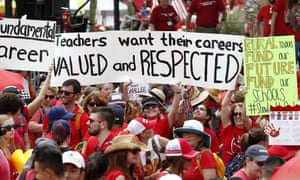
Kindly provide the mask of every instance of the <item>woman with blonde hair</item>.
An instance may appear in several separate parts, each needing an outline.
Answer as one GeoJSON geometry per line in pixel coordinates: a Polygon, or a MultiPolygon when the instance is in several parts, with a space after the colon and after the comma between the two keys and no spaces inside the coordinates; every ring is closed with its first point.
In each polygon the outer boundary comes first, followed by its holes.
{"type": "Polygon", "coordinates": [[[15,125],[15,124],[13,119],[7,115],[3,114],[0,114],[0,148],[8,161],[9,162],[11,175],[10,174],[11,179],[14,179],[16,177],[17,173],[12,161],[11,157],[12,153],[16,150],[16,146],[14,140],[15,131],[14,133],[15,125]]]}

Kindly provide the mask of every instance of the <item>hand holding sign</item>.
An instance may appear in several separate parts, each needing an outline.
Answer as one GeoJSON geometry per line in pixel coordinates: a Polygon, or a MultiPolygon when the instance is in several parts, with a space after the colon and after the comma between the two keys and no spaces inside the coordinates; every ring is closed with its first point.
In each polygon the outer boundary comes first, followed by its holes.
{"type": "Polygon", "coordinates": [[[270,124],[266,127],[264,131],[266,134],[271,136],[272,137],[276,137],[280,135],[280,126],[276,131],[276,128],[275,128],[273,123],[270,124]]]}

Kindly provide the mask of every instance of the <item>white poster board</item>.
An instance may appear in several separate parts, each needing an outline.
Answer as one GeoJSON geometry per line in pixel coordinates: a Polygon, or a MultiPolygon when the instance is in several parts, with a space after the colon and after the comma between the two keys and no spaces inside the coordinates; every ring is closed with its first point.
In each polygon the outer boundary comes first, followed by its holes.
{"type": "Polygon", "coordinates": [[[53,61],[54,54],[56,25],[54,21],[41,21],[37,20],[17,19],[4,19],[0,21],[0,30],[1,28],[0,37],[0,67],[3,69],[21,70],[36,71],[48,71],[49,67],[53,61]]]}
{"type": "Polygon", "coordinates": [[[300,107],[298,106],[293,107],[289,106],[287,108],[283,108],[279,109],[279,108],[271,110],[270,115],[270,123],[268,127],[265,131],[267,130],[271,133],[266,133],[269,134],[269,144],[272,145],[300,145],[300,107]]]}
{"type": "Polygon", "coordinates": [[[159,32],[133,31],[129,32],[121,31],[108,31],[104,32],[82,33],[66,33],[57,35],[55,51],[54,66],[54,71],[51,84],[55,86],[61,86],[62,82],[67,79],[72,78],[78,79],[82,85],[88,85],[109,82],[127,82],[131,79],[135,83],[150,83],[173,84],[180,82],[184,85],[187,84],[202,87],[221,89],[233,89],[234,87],[236,78],[242,67],[242,44],[243,36],[178,32],[159,32]]]}

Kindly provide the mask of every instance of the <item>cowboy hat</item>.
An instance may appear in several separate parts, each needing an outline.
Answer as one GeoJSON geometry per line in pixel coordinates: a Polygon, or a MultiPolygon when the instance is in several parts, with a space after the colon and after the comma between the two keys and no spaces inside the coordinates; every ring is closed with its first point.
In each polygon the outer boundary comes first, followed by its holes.
{"type": "Polygon", "coordinates": [[[137,137],[131,134],[127,134],[123,135],[120,135],[115,137],[112,141],[112,145],[108,147],[105,151],[106,155],[107,154],[118,151],[127,150],[141,150],[146,148],[147,149],[146,145],[143,146],[142,143],[138,142],[137,137]]]}

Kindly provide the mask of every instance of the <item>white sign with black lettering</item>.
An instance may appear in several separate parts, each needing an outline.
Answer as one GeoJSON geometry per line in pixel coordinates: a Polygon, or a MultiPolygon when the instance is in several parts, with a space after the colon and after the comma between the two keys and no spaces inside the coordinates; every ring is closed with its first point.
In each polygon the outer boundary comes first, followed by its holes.
{"type": "Polygon", "coordinates": [[[70,33],[58,34],[56,38],[56,42],[54,64],[54,75],[52,78],[52,85],[60,86],[65,79],[72,78],[76,78],[84,85],[97,84],[107,82],[127,82],[131,79],[134,82],[172,84],[179,82],[186,84],[210,88],[225,89],[234,89],[235,81],[242,67],[242,44],[243,36],[178,32],[157,32],[138,31],[132,32],[126,31],[108,31],[106,32],[82,33],[70,33]]]}

